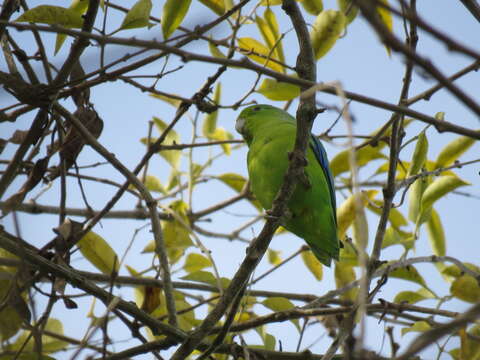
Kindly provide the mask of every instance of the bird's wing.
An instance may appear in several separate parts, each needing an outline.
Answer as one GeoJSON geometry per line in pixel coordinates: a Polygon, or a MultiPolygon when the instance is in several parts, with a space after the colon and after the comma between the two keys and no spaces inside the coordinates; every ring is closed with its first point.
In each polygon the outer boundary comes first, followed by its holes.
{"type": "Polygon", "coordinates": [[[329,189],[330,194],[330,198],[334,213],[335,224],[337,224],[336,213],[336,201],[335,194],[334,181],[333,176],[329,167],[329,164],[326,152],[324,148],[319,139],[318,139],[312,135],[311,138],[312,139],[311,144],[314,154],[320,165],[324,173],[329,189]]]}

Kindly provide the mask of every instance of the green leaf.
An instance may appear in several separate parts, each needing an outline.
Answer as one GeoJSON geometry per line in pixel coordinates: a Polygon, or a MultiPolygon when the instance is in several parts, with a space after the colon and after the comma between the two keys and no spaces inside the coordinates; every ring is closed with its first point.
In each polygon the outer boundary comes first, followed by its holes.
{"type": "Polygon", "coordinates": [[[422,131],[419,135],[414,152],[412,156],[412,160],[410,166],[407,176],[416,175],[422,168],[427,158],[428,146],[428,140],[425,134],[425,131],[422,131]]]}
{"type": "Polygon", "coordinates": [[[90,263],[103,273],[109,275],[119,270],[119,260],[115,252],[103,238],[91,230],[77,243],[81,253],[90,263]]]}
{"type": "MultiPolygon", "coordinates": [[[[215,131],[217,127],[218,110],[216,110],[211,113],[207,114],[203,122],[202,130],[203,136],[208,137],[206,138],[212,139],[212,135],[215,131]]],[[[213,99],[214,104],[218,104],[220,103],[221,93],[221,84],[222,83],[218,82],[215,88],[213,99]]]]}
{"type": "Polygon", "coordinates": [[[278,72],[284,72],[283,66],[271,60],[272,59],[276,59],[275,52],[272,51],[266,46],[257,40],[253,38],[247,37],[238,38],[238,44],[241,52],[254,61],[269,68],[278,72]]]}
{"type": "Polygon", "coordinates": [[[337,0],[338,5],[340,10],[345,14],[346,18],[347,25],[351,23],[356,17],[357,15],[359,10],[357,6],[355,6],[354,1],[350,0],[337,0]]]}
{"type": "Polygon", "coordinates": [[[323,10],[323,0],[303,0],[301,3],[303,7],[308,13],[312,15],[316,15],[320,14],[323,10]]]}
{"type": "Polygon", "coordinates": [[[395,304],[396,303],[401,303],[414,304],[424,300],[435,298],[435,296],[429,291],[423,288],[416,291],[402,291],[397,294],[394,299],[395,304]]]}
{"type": "MultiPolygon", "coordinates": [[[[284,311],[291,309],[295,307],[293,303],[288,299],[283,297],[272,297],[264,300],[261,304],[268,308],[269,309],[275,312],[284,311]]],[[[290,321],[296,326],[297,330],[301,331],[300,330],[300,326],[298,320],[299,319],[295,319],[290,321]]]]}
{"type": "Polygon", "coordinates": [[[475,139],[468,137],[463,136],[455,139],[446,145],[439,153],[435,164],[435,168],[440,168],[447,167],[451,165],[464,153],[475,143],[475,139]]]}
{"type": "Polygon", "coordinates": [[[412,282],[416,283],[428,289],[428,287],[424,279],[417,270],[414,266],[410,265],[409,266],[398,268],[394,270],[389,273],[389,277],[401,279],[412,282]]]}
{"type": "Polygon", "coordinates": [[[343,32],[346,24],[346,18],[342,11],[329,10],[321,12],[317,17],[313,25],[313,28],[310,34],[312,44],[315,56],[317,60],[324,56],[333,46],[343,32]]]}
{"type": "MultiPolygon", "coordinates": [[[[383,154],[381,153],[381,149],[379,146],[375,147],[370,146],[366,146],[355,151],[356,160],[356,164],[359,168],[362,167],[371,161],[374,160],[383,158],[384,159],[388,158],[383,154]]],[[[350,170],[350,150],[348,149],[338,153],[330,162],[330,168],[334,177],[342,173],[346,172],[350,170]]]]}
{"type": "Polygon", "coordinates": [[[304,263],[309,270],[316,279],[316,280],[321,281],[323,277],[323,270],[322,265],[318,260],[313,254],[312,251],[303,251],[301,254],[302,259],[304,263]]]}
{"type": "Polygon", "coordinates": [[[128,12],[125,17],[119,29],[129,29],[145,27],[149,25],[149,19],[152,8],[152,4],[151,0],[138,0],[128,12]]]}
{"type": "Polygon", "coordinates": [[[427,223],[428,236],[433,253],[438,256],[446,256],[446,242],[444,230],[442,225],[441,220],[437,212],[432,208],[431,214],[429,219],[427,223]]]}
{"type": "Polygon", "coordinates": [[[192,0],[166,0],[164,5],[161,19],[161,23],[163,35],[165,39],[169,38],[172,33],[176,30],[183,20],[189,9],[192,0]]]}
{"type": "MultiPolygon", "coordinates": [[[[334,272],[335,276],[335,281],[337,289],[341,288],[356,280],[356,275],[353,266],[352,266],[341,261],[336,263],[335,264],[335,268],[334,272]]],[[[358,288],[354,287],[341,295],[341,298],[344,300],[354,301],[357,297],[358,293],[358,288]]]]}
{"type": "MultiPolygon", "coordinates": [[[[181,278],[181,279],[193,281],[208,284],[216,287],[217,285],[217,281],[215,277],[211,272],[203,271],[198,271],[191,273],[181,278]]],[[[228,286],[230,282],[230,280],[224,277],[220,277],[220,282],[222,286],[225,290],[228,286]]]]}
{"type": "Polygon", "coordinates": [[[464,181],[458,177],[454,175],[449,175],[445,176],[441,176],[431,183],[425,190],[422,197],[420,209],[417,220],[417,224],[421,224],[426,221],[427,221],[432,207],[435,202],[449,193],[461,186],[470,185],[469,183],[464,181]]]}
{"type": "Polygon", "coordinates": [[[264,96],[269,99],[275,101],[287,101],[296,98],[300,95],[300,88],[295,85],[283,82],[280,82],[274,79],[269,78],[265,78],[262,82],[260,86],[256,91],[264,96]]]}
{"type": "Polygon", "coordinates": [[[206,257],[200,254],[192,253],[187,256],[184,267],[183,267],[186,272],[190,273],[198,271],[208,267],[211,267],[212,265],[211,261],[206,257]]]}
{"type": "Polygon", "coordinates": [[[480,288],[478,282],[472,275],[464,274],[454,280],[450,288],[450,293],[457,298],[466,302],[473,303],[478,303],[480,300],[480,288]]]}
{"type": "Polygon", "coordinates": [[[403,328],[401,331],[402,336],[410,332],[423,332],[427,331],[431,329],[431,327],[428,322],[424,321],[417,321],[419,322],[415,322],[411,327],[403,328]]]}
{"type": "Polygon", "coordinates": [[[83,17],[73,9],[49,5],[40,5],[25,12],[15,21],[20,22],[25,22],[42,23],[52,25],[57,25],[69,28],[81,28],[83,24],[83,17]]]}
{"type": "Polygon", "coordinates": [[[223,15],[225,11],[225,7],[224,0],[198,0],[218,15],[223,15]]]}

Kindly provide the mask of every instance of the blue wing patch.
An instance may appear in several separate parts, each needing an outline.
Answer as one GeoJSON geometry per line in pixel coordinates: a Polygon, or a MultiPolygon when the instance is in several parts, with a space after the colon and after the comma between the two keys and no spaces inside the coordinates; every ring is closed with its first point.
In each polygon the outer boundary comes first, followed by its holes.
{"type": "Polygon", "coordinates": [[[334,213],[335,224],[337,224],[336,213],[336,201],[334,183],[333,177],[330,169],[328,160],[326,152],[324,148],[319,139],[318,139],[312,135],[311,137],[312,139],[311,145],[314,153],[324,173],[329,189],[330,194],[330,198],[334,213]]]}

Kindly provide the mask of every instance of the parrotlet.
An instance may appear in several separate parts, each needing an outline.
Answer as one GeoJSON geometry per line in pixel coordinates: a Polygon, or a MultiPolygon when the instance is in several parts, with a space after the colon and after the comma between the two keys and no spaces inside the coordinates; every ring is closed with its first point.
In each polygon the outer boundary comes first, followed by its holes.
{"type": "MultiPolygon", "coordinates": [[[[306,153],[307,165],[304,169],[310,186],[298,183],[288,203],[288,213],[282,221],[282,226],[299,237],[304,239],[320,262],[330,267],[332,259],[338,260],[340,244],[337,235],[336,203],[333,177],[329,167],[326,152],[320,141],[312,135],[306,153]]],[[[247,162],[251,191],[265,210],[270,209],[273,201],[281,186],[289,163],[288,153],[292,151],[294,147],[296,132],[296,120],[288,113],[278,108],[268,105],[254,105],[244,109],[237,118],[235,127],[245,140],[249,148],[247,162]]]]}

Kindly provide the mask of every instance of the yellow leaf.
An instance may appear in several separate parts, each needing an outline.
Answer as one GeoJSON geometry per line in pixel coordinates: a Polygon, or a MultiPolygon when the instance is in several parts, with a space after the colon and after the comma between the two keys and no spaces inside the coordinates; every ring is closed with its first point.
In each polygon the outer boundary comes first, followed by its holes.
{"type": "Polygon", "coordinates": [[[198,0],[218,15],[223,15],[223,14],[225,11],[225,7],[224,0],[198,0]]]}
{"type": "MultiPolygon", "coordinates": [[[[246,183],[246,179],[242,176],[238,174],[234,173],[226,173],[219,176],[218,175],[218,179],[235,191],[235,192],[240,193],[244,187],[246,183]]],[[[249,200],[250,202],[257,210],[261,211],[262,209],[261,205],[259,204],[258,200],[249,200]]]]}
{"type": "Polygon", "coordinates": [[[49,5],[41,5],[24,12],[18,19],[17,17],[16,22],[25,22],[42,23],[52,25],[57,25],[69,28],[81,28],[83,24],[83,19],[81,15],[72,9],[49,5]]]}
{"type": "Polygon", "coordinates": [[[226,58],[226,57],[218,48],[213,42],[210,41],[208,42],[209,50],[212,56],[219,58],[226,58]]]}
{"type": "Polygon", "coordinates": [[[282,0],[261,0],[260,3],[260,5],[265,6],[271,6],[280,5],[282,4],[282,0]]]}
{"type": "MultiPolygon", "coordinates": [[[[84,0],[73,0],[70,6],[69,5],[69,10],[70,10],[80,15],[84,14],[88,7],[88,2],[84,0]]],[[[63,34],[57,34],[56,38],[54,55],[55,54],[56,55],[61,48],[63,44],[67,37],[67,35],[63,34]]]]}
{"type": "MultiPolygon", "coordinates": [[[[389,11],[382,7],[378,6],[377,8],[377,12],[379,15],[382,22],[385,26],[390,32],[393,32],[393,19],[391,14],[389,11]]],[[[387,48],[387,52],[390,57],[391,54],[391,50],[388,46],[387,48]]],[[[382,2],[386,5],[389,5],[387,0],[379,0],[382,2]]]]}
{"type": "Polygon", "coordinates": [[[427,220],[432,207],[435,202],[446,195],[450,192],[456,189],[461,186],[470,185],[469,183],[464,181],[456,176],[449,175],[447,176],[441,176],[431,183],[425,190],[422,197],[420,209],[421,209],[417,219],[417,224],[421,224],[427,220]]]}
{"type": "Polygon", "coordinates": [[[409,192],[409,206],[408,217],[412,222],[416,222],[419,212],[420,214],[420,209],[422,196],[425,190],[431,181],[430,177],[421,177],[416,180],[410,187],[409,192]]]}
{"type": "Polygon", "coordinates": [[[208,267],[211,267],[212,265],[211,261],[206,257],[200,254],[192,253],[188,255],[183,268],[186,272],[190,273],[198,271],[208,267]]]}
{"type": "Polygon", "coordinates": [[[475,143],[475,139],[470,138],[462,136],[455,139],[446,145],[440,152],[438,156],[435,164],[435,168],[447,167],[451,165],[465,152],[475,143]]]}
{"type": "Polygon", "coordinates": [[[357,15],[359,10],[357,6],[355,6],[354,1],[350,0],[337,0],[338,5],[340,10],[345,14],[346,18],[347,24],[349,24],[355,19],[357,15]]]}
{"type": "Polygon", "coordinates": [[[149,21],[150,13],[152,8],[152,4],[151,0],[138,0],[128,12],[125,17],[119,29],[129,29],[145,27],[149,25],[149,21]]]}
{"type": "Polygon", "coordinates": [[[77,245],[85,258],[104,274],[112,274],[112,272],[118,272],[119,268],[119,261],[117,256],[114,251],[106,241],[100,236],[92,231],[90,231],[79,241],[77,245]]]}
{"type": "Polygon", "coordinates": [[[430,217],[427,223],[428,236],[429,238],[433,253],[438,256],[446,256],[446,243],[444,230],[439,216],[437,212],[433,209],[432,209],[430,217]]]}
{"type": "MultiPolygon", "coordinates": [[[[281,311],[285,311],[294,308],[294,304],[289,300],[287,298],[281,297],[272,297],[264,300],[261,304],[268,308],[269,309],[275,312],[281,311]]],[[[298,320],[299,319],[295,319],[290,321],[296,326],[297,330],[300,330],[300,326],[298,320]]]]}
{"type": "MultiPolygon", "coordinates": [[[[169,162],[171,166],[176,170],[180,164],[181,156],[181,150],[165,150],[158,153],[162,156],[165,160],[169,162]]],[[[180,137],[175,130],[171,129],[168,133],[165,139],[162,144],[165,145],[171,145],[180,143],[180,137]]],[[[160,133],[163,133],[167,127],[167,124],[159,118],[153,116],[153,121],[160,133]]],[[[141,142],[146,143],[148,140],[144,138],[141,142]]],[[[157,139],[151,139],[151,142],[153,142],[157,139]]]]}
{"type": "Polygon", "coordinates": [[[287,101],[296,98],[300,95],[300,88],[295,85],[283,82],[278,82],[277,80],[269,78],[265,78],[258,89],[256,91],[271,100],[278,101],[287,101]]]}
{"type": "Polygon", "coordinates": [[[466,302],[473,303],[478,303],[480,300],[480,288],[478,283],[476,279],[470,275],[465,274],[455,279],[451,286],[450,291],[453,296],[466,302]]]}
{"type": "MultiPolygon", "coordinates": [[[[356,275],[353,266],[340,262],[335,263],[335,281],[337,289],[341,288],[352,282],[356,280],[356,275]]],[[[340,295],[343,300],[355,301],[358,293],[358,288],[355,287],[340,295]]]]}
{"type": "Polygon", "coordinates": [[[271,46],[272,49],[275,45],[275,51],[278,59],[283,63],[285,62],[285,58],[284,56],[282,42],[276,40],[279,40],[281,36],[278,23],[276,19],[276,17],[273,11],[268,7],[264,13],[264,17],[274,37],[275,41],[273,44],[276,44],[271,46]]]}
{"type": "MultiPolygon", "coordinates": [[[[279,28],[275,16],[273,12],[270,8],[267,8],[264,14],[264,18],[257,16],[255,19],[258,28],[265,42],[270,50],[273,50],[274,58],[278,59],[282,62],[284,62],[284,57],[282,45],[281,41],[279,41],[280,37],[279,28]]],[[[283,67],[282,69],[283,73],[285,70],[283,67]]]]}
{"type": "MultiPolygon", "coordinates": [[[[393,227],[398,228],[408,225],[407,221],[403,215],[398,209],[394,208],[392,208],[389,215],[389,220],[393,227]]],[[[382,213],[383,204],[384,204],[382,200],[371,200],[371,203],[373,203],[373,205],[369,203],[367,206],[369,210],[379,215],[382,213]]]]}
{"type": "Polygon", "coordinates": [[[161,20],[162,31],[165,39],[169,38],[172,33],[176,30],[183,20],[189,9],[192,0],[166,0],[163,9],[161,20]]]}
{"type": "MultiPolygon", "coordinates": [[[[217,126],[218,110],[216,110],[211,113],[207,114],[203,122],[202,130],[203,136],[208,137],[206,138],[211,138],[211,136],[215,131],[217,126]]],[[[218,82],[215,88],[213,99],[214,104],[218,104],[220,103],[221,93],[221,84],[222,83],[218,82]]]]}
{"type": "MultiPolygon", "coordinates": [[[[233,140],[233,135],[227,131],[222,127],[217,127],[214,132],[209,134],[209,139],[219,141],[233,140]]],[[[227,156],[231,154],[231,147],[229,143],[224,143],[220,145],[227,156]]]]}
{"type": "Polygon", "coordinates": [[[271,249],[268,249],[267,252],[267,256],[269,263],[273,265],[277,265],[281,263],[280,251],[276,251],[271,249]]]}
{"type": "Polygon", "coordinates": [[[422,131],[419,135],[414,152],[412,156],[412,160],[410,166],[407,176],[416,175],[422,168],[427,158],[428,146],[428,140],[425,134],[425,131],[422,131]]]}
{"type": "Polygon", "coordinates": [[[362,209],[356,209],[357,198],[359,198],[358,204],[363,207],[367,204],[369,199],[371,199],[375,196],[378,191],[376,190],[370,190],[356,195],[355,197],[352,195],[339,206],[337,210],[337,228],[339,238],[343,239],[348,228],[351,226],[357,215],[356,210],[359,211],[362,209]]]}
{"type": "Polygon", "coordinates": [[[415,239],[412,233],[402,231],[393,227],[390,227],[386,229],[383,241],[382,242],[382,249],[394,245],[402,245],[406,250],[413,248],[415,239]]]}
{"type": "Polygon", "coordinates": [[[177,200],[172,202],[169,206],[170,211],[174,214],[174,219],[170,221],[162,221],[163,236],[168,257],[172,264],[176,263],[182,256],[187,248],[193,245],[193,243],[190,237],[190,232],[187,226],[190,226],[189,221],[187,216],[188,206],[186,203],[181,200],[177,200]]]}
{"type": "Polygon", "coordinates": [[[303,251],[301,254],[302,259],[304,263],[309,270],[315,278],[319,281],[321,281],[323,277],[323,270],[322,265],[318,260],[313,254],[312,251],[303,251]]]}
{"type": "MultiPolygon", "coordinates": [[[[384,159],[388,157],[381,153],[381,146],[374,147],[370,146],[366,146],[355,151],[356,160],[356,164],[359,168],[374,160],[383,158],[384,159]]],[[[330,162],[330,168],[334,177],[342,173],[346,172],[350,170],[350,150],[348,149],[338,153],[330,162]]]]}
{"type": "Polygon", "coordinates": [[[166,191],[158,178],[152,175],[147,175],[144,182],[145,186],[149,191],[158,192],[165,194],[166,194],[166,191]]]}
{"type": "Polygon", "coordinates": [[[176,108],[181,104],[181,100],[175,98],[162,95],[158,94],[151,93],[150,96],[156,98],[165,102],[168,104],[169,104],[176,108]]]}
{"type": "MultiPolygon", "coordinates": [[[[11,350],[15,350],[22,349],[22,354],[29,354],[33,360],[36,357],[34,340],[31,335],[31,331],[23,331],[20,335],[11,346],[11,350]]],[[[53,353],[68,348],[69,343],[61,340],[56,337],[52,337],[47,335],[42,335],[41,339],[42,347],[42,353],[47,354],[53,353]]],[[[60,336],[64,335],[63,325],[61,321],[57,319],[53,318],[48,318],[47,322],[45,326],[45,330],[56,334],[60,336]]]]}
{"type": "Polygon", "coordinates": [[[313,28],[310,34],[312,44],[315,56],[317,60],[324,56],[333,46],[344,30],[346,23],[345,15],[341,11],[329,10],[321,12],[317,17],[313,25],[313,28]]]}
{"type": "Polygon", "coordinates": [[[271,60],[275,58],[275,53],[269,49],[264,45],[258,41],[252,38],[248,37],[244,37],[242,38],[238,38],[238,45],[243,53],[256,62],[260,64],[270,68],[278,72],[283,72],[283,66],[271,60]]]}
{"type": "MultiPolygon", "coordinates": [[[[16,334],[20,329],[23,323],[23,320],[13,306],[6,304],[0,308],[0,341],[4,342],[16,334]]],[[[13,275],[9,272],[6,272],[2,269],[0,272],[0,299],[4,302],[8,296],[8,292],[11,287],[11,281],[7,279],[12,279],[13,275]]],[[[0,251],[4,251],[1,248],[0,251]]]]}
{"type": "Polygon", "coordinates": [[[427,331],[431,329],[431,326],[425,321],[417,321],[419,322],[415,322],[412,326],[407,328],[403,328],[401,331],[402,336],[410,332],[423,332],[427,331]]]}
{"type": "MultiPolygon", "coordinates": [[[[181,279],[193,281],[208,284],[213,286],[217,286],[217,281],[215,277],[211,272],[203,271],[197,271],[182,277],[181,279]]],[[[220,281],[223,289],[227,288],[230,282],[230,280],[226,278],[222,277],[221,276],[220,281]]]]}
{"type": "Polygon", "coordinates": [[[323,0],[303,0],[301,3],[303,7],[309,14],[313,15],[317,15],[323,11],[323,0]]]}
{"type": "Polygon", "coordinates": [[[435,297],[432,293],[427,290],[423,288],[416,291],[402,291],[397,294],[394,299],[395,304],[396,303],[401,303],[414,304],[421,301],[429,299],[436,298],[435,297]]]}
{"type": "Polygon", "coordinates": [[[389,277],[401,279],[412,282],[416,283],[428,289],[428,287],[424,279],[417,270],[414,266],[410,265],[409,266],[401,267],[394,270],[389,273],[389,277]]]}
{"type": "Polygon", "coordinates": [[[356,216],[353,222],[352,235],[354,242],[358,249],[366,249],[368,242],[368,223],[366,217],[365,209],[362,208],[357,211],[356,216]]]}

